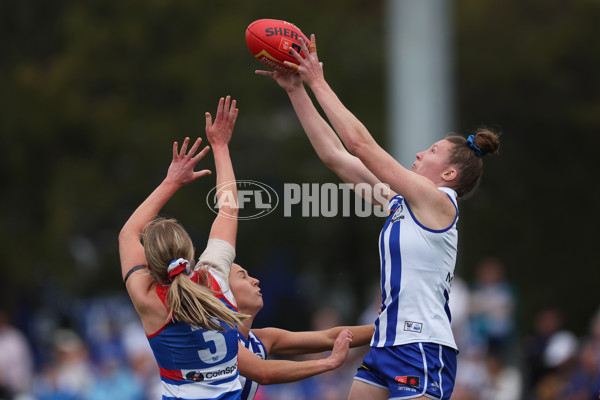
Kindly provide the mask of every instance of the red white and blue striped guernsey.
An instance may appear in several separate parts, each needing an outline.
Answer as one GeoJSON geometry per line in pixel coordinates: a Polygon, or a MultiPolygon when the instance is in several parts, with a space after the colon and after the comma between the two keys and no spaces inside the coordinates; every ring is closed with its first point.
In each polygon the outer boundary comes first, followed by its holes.
{"type": "MultiPolygon", "coordinates": [[[[237,330],[222,324],[225,328],[225,332],[213,331],[172,320],[157,332],[147,337],[159,367],[163,390],[163,400],[180,399],[190,400],[219,399],[239,399],[241,388],[238,378],[237,357],[237,330]]],[[[164,304],[169,285],[157,285],[157,293],[164,304]]],[[[213,279],[211,288],[220,293],[220,286],[214,276],[210,275],[213,279]]],[[[217,295],[228,307],[233,308],[223,295],[219,293],[217,295]]],[[[198,274],[195,272],[191,279],[198,281],[198,274]]]]}
{"type": "MultiPolygon", "coordinates": [[[[163,390],[162,400],[240,400],[241,390],[237,361],[238,343],[237,330],[222,324],[226,331],[212,331],[173,320],[157,332],[147,337],[159,367],[163,390]]],[[[228,274],[235,255],[235,250],[231,244],[219,239],[209,239],[207,246],[195,267],[195,271],[202,268],[208,269],[209,286],[218,298],[230,308],[237,311],[233,297],[228,284],[228,274]]],[[[164,304],[169,285],[157,285],[157,294],[164,304]]],[[[199,274],[195,272],[190,279],[199,282],[199,274]]]]}
{"type": "MultiPolygon", "coordinates": [[[[381,274],[382,308],[375,324],[375,331],[371,343],[372,347],[385,347],[411,343],[424,342],[436,343],[457,349],[451,329],[451,318],[448,302],[451,283],[453,278],[457,252],[458,233],[456,227],[458,216],[458,207],[456,218],[450,226],[441,230],[434,230],[426,227],[417,221],[405,199],[398,195],[389,202],[390,214],[381,232],[379,239],[381,274]]],[[[448,188],[438,188],[446,193],[456,208],[456,192],[448,188]]]]}

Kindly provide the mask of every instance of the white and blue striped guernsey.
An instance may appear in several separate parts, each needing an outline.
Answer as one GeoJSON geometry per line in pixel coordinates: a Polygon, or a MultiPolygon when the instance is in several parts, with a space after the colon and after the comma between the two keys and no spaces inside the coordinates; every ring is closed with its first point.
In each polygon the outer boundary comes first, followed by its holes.
{"type": "MultiPolygon", "coordinates": [[[[267,358],[267,353],[266,348],[261,340],[251,331],[249,332],[249,336],[247,340],[238,330],[238,339],[245,347],[264,360],[267,358]]],[[[253,400],[259,387],[258,383],[239,375],[239,379],[242,387],[241,396],[241,400],[253,400]]]]}
{"type": "Polygon", "coordinates": [[[457,193],[450,188],[438,188],[446,193],[453,203],[457,210],[456,218],[448,228],[440,230],[429,229],[417,221],[405,199],[398,195],[391,199],[389,203],[390,214],[381,232],[379,239],[382,303],[381,312],[375,323],[375,332],[370,346],[378,347],[395,346],[409,343],[424,342],[436,343],[457,349],[451,329],[451,318],[448,302],[451,283],[453,278],[457,252],[458,233],[456,227],[458,218],[457,193]]]}

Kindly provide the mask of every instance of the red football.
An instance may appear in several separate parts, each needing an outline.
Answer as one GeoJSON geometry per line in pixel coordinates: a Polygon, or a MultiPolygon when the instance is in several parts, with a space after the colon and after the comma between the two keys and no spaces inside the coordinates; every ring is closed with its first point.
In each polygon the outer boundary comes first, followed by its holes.
{"type": "Polygon", "coordinates": [[[254,56],[264,65],[272,69],[284,72],[292,73],[296,71],[283,65],[283,61],[288,61],[297,64],[297,60],[290,54],[290,49],[294,48],[302,57],[306,56],[301,52],[300,39],[301,37],[308,46],[309,40],[301,31],[298,27],[291,23],[282,20],[268,19],[260,19],[250,24],[246,31],[246,42],[249,49],[254,56]]]}

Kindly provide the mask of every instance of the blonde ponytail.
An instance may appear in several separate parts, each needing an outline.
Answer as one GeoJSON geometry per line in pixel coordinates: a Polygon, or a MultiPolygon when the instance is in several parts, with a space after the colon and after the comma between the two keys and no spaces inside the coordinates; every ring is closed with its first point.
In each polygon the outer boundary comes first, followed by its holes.
{"type": "MultiPolygon", "coordinates": [[[[225,330],[219,323],[218,319],[233,328],[249,316],[231,310],[221,301],[214,296],[215,292],[209,288],[212,278],[205,269],[196,271],[200,276],[199,284],[189,279],[187,275],[182,273],[174,277],[167,294],[166,305],[170,312],[170,316],[189,324],[212,330],[225,330]]],[[[168,267],[171,262],[180,258],[191,261],[194,257],[194,250],[192,241],[185,229],[174,219],[157,218],[146,227],[142,236],[145,254],[150,272],[156,281],[162,284],[170,283],[168,267]]]]}
{"type": "Polygon", "coordinates": [[[201,274],[200,281],[204,284],[198,284],[191,280],[184,274],[180,274],[175,277],[167,294],[166,304],[170,311],[170,315],[178,320],[207,329],[224,331],[225,329],[219,324],[218,319],[233,328],[235,327],[250,316],[229,309],[224,303],[214,296],[217,293],[203,283],[210,284],[211,277],[206,270],[199,270],[195,273],[201,274]]]}

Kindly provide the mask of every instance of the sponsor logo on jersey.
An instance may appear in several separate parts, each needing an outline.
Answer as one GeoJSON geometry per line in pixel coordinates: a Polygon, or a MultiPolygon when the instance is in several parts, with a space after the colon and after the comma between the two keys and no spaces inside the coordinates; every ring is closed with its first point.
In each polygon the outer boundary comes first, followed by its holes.
{"type": "Polygon", "coordinates": [[[400,215],[403,211],[403,205],[401,202],[397,207],[392,218],[392,223],[396,222],[399,220],[404,219],[404,215],[400,215]]]}
{"type": "Polygon", "coordinates": [[[204,375],[199,371],[189,371],[185,376],[186,380],[197,382],[203,381],[204,379],[204,375]]]}
{"type": "Polygon", "coordinates": [[[437,382],[433,381],[431,381],[430,386],[430,390],[436,392],[434,391],[439,391],[439,386],[437,382]]]}
{"type": "Polygon", "coordinates": [[[198,371],[190,371],[185,374],[185,379],[189,381],[198,382],[205,381],[203,380],[208,380],[230,375],[236,372],[238,366],[236,362],[236,364],[220,369],[213,371],[204,372],[198,371]]]}
{"type": "Polygon", "coordinates": [[[407,321],[405,321],[404,327],[404,331],[407,331],[421,333],[422,331],[423,324],[419,322],[407,321]]]}
{"type": "Polygon", "coordinates": [[[225,376],[229,375],[233,373],[237,370],[237,363],[234,365],[230,366],[226,367],[226,368],[211,372],[206,372],[205,375],[207,379],[216,378],[220,377],[225,375],[225,376]]]}
{"type": "Polygon", "coordinates": [[[185,379],[189,381],[197,382],[201,382],[207,379],[213,379],[221,377],[230,375],[236,372],[237,368],[237,363],[215,371],[204,372],[198,371],[190,371],[185,374],[185,379]]]}

